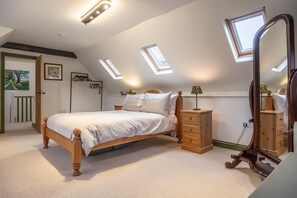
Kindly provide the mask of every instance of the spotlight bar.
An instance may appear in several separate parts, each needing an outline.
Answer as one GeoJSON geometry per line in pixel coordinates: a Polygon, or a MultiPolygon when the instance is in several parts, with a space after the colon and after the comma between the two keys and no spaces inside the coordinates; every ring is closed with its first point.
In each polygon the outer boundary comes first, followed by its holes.
{"type": "Polygon", "coordinates": [[[81,22],[85,24],[86,24],[90,22],[105,11],[111,7],[111,1],[109,0],[102,0],[100,1],[92,8],[85,14],[81,17],[81,22]]]}

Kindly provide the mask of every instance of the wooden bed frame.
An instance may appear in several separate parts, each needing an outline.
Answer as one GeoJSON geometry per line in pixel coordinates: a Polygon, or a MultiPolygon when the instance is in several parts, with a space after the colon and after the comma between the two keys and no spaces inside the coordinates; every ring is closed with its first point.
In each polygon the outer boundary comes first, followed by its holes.
{"type": "MultiPolygon", "coordinates": [[[[58,144],[63,147],[71,153],[72,164],[73,168],[73,176],[78,176],[81,174],[80,169],[81,161],[81,157],[83,153],[82,146],[82,142],[80,136],[81,132],[80,129],[76,128],[73,130],[74,138],[72,141],[69,139],[61,135],[57,132],[48,128],[47,127],[47,122],[48,118],[45,117],[42,131],[44,147],[46,150],[48,147],[49,139],[54,141],[58,144]]],[[[133,142],[146,139],[155,137],[160,135],[169,134],[173,132],[177,132],[178,143],[180,143],[182,138],[181,131],[181,111],[183,108],[183,99],[181,95],[183,93],[179,90],[178,97],[176,103],[176,110],[175,114],[178,121],[176,125],[176,129],[172,131],[161,132],[157,134],[143,135],[131,137],[126,137],[99,144],[93,147],[92,150],[93,151],[113,146],[120,145],[126,143],[133,142]]],[[[154,89],[150,89],[145,93],[161,93],[161,91],[154,89]]]]}

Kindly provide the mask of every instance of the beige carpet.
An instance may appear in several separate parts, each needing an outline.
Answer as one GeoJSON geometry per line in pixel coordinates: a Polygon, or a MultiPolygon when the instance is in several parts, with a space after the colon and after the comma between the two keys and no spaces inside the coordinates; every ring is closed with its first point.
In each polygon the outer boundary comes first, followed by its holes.
{"type": "Polygon", "coordinates": [[[42,149],[42,136],[30,128],[19,131],[9,131],[0,136],[0,197],[11,198],[21,197],[25,198],[44,197],[81,197],[120,198],[195,198],[227,197],[232,198],[247,197],[260,183],[260,178],[243,163],[237,169],[226,169],[224,163],[231,160],[230,155],[239,152],[216,147],[211,151],[201,155],[180,149],[180,145],[176,143],[174,139],[164,136],[131,144],[117,150],[87,157],[83,156],[81,169],[82,175],[78,177],[73,177],[69,153],[50,140],[50,149],[42,149]]]}

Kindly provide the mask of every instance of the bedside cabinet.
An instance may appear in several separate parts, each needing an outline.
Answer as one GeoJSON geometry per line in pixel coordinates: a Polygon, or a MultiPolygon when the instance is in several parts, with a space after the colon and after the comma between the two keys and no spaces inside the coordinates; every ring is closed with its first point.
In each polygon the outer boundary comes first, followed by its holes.
{"type": "Polygon", "coordinates": [[[212,110],[183,110],[182,113],[182,141],[181,148],[187,150],[195,152],[200,154],[210,150],[213,148],[212,139],[212,110]]]}
{"type": "Polygon", "coordinates": [[[285,149],[284,148],[284,114],[283,112],[275,111],[270,111],[266,110],[268,111],[261,111],[260,116],[261,123],[260,136],[260,147],[272,154],[277,156],[283,153],[285,149]]]}
{"type": "Polygon", "coordinates": [[[123,106],[121,105],[114,105],[114,110],[121,110],[123,106]]]}

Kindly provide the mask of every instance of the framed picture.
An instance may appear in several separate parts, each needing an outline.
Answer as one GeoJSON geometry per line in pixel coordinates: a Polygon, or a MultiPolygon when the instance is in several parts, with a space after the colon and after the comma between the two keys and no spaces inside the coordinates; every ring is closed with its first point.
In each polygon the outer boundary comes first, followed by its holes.
{"type": "Polygon", "coordinates": [[[61,80],[62,82],[63,78],[63,71],[62,64],[46,63],[44,63],[44,79],[47,80],[61,80]]]}
{"type": "Polygon", "coordinates": [[[25,90],[29,90],[29,84],[30,80],[29,76],[30,72],[25,70],[19,70],[9,69],[5,69],[4,78],[4,84],[5,90],[21,90],[21,91],[25,90]]]}

